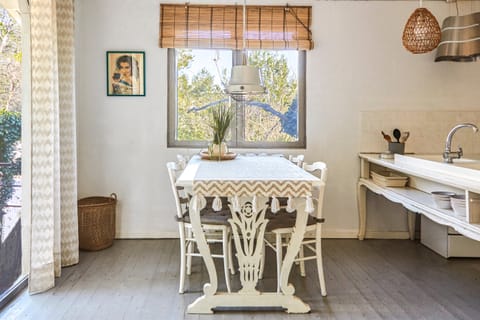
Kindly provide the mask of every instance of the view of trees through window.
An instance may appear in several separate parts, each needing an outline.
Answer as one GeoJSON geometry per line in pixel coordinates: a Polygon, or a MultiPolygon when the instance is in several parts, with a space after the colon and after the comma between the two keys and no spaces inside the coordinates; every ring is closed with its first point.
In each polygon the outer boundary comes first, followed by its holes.
{"type": "Polygon", "coordinates": [[[298,140],[298,52],[293,50],[278,51],[270,50],[257,50],[249,51],[247,62],[260,68],[268,94],[255,97],[246,103],[230,101],[224,92],[225,85],[230,77],[233,51],[225,50],[198,50],[176,49],[177,85],[177,124],[176,137],[178,141],[211,141],[211,133],[208,125],[209,109],[220,103],[231,103],[237,109],[237,118],[231,130],[235,130],[229,137],[229,145],[236,146],[238,141],[249,142],[294,142],[298,140]]]}
{"type": "Polygon", "coordinates": [[[3,297],[3,293],[9,289],[21,275],[21,213],[21,124],[21,27],[20,22],[13,18],[8,11],[0,7],[0,304],[3,297]]]}

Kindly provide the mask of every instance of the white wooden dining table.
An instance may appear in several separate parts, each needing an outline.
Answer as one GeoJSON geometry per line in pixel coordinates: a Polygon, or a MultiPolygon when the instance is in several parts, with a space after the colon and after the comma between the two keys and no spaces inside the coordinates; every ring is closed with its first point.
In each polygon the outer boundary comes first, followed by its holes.
{"type": "Polygon", "coordinates": [[[287,282],[294,260],[300,248],[306,228],[308,213],[313,211],[311,196],[312,187],[323,185],[322,181],[284,158],[275,156],[257,156],[253,157],[239,156],[229,161],[203,160],[198,156],[194,156],[188,163],[185,169],[177,180],[176,184],[185,188],[192,196],[189,207],[192,226],[199,250],[204,260],[209,276],[209,282],[203,285],[203,295],[188,306],[187,313],[212,313],[217,308],[255,308],[262,307],[281,308],[290,313],[308,313],[311,307],[294,294],[295,290],[293,285],[287,282]],[[200,210],[206,206],[205,196],[217,198],[228,197],[232,216],[230,220],[239,268],[239,275],[242,288],[237,292],[218,292],[218,278],[213,259],[201,228],[200,210]],[[286,197],[290,198],[287,211],[297,212],[295,229],[286,251],[280,274],[280,291],[263,292],[256,289],[260,276],[260,266],[263,252],[262,248],[265,229],[268,222],[265,216],[269,197],[274,202],[276,197],[286,197]]]}

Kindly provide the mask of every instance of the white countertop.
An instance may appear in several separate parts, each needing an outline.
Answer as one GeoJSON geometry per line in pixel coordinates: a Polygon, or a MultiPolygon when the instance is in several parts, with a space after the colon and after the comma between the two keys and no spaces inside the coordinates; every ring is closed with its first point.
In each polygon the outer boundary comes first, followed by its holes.
{"type": "Polygon", "coordinates": [[[458,188],[472,191],[476,193],[480,193],[480,171],[474,168],[480,164],[480,160],[480,156],[476,155],[466,157],[462,162],[451,164],[440,162],[441,155],[437,157],[432,155],[395,155],[395,159],[381,159],[379,153],[360,153],[359,156],[371,162],[391,169],[434,181],[441,183],[450,185],[458,188]],[[472,162],[466,161],[471,159],[472,162]],[[470,163],[475,165],[468,165],[470,163]]]}

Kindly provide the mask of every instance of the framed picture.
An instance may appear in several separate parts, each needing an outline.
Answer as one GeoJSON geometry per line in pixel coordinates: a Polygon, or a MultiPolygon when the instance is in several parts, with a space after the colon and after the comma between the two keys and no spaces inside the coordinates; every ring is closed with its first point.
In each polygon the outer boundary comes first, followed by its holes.
{"type": "Polygon", "coordinates": [[[106,51],[107,71],[107,96],[145,96],[145,52],[139,51],[106,51]]]}

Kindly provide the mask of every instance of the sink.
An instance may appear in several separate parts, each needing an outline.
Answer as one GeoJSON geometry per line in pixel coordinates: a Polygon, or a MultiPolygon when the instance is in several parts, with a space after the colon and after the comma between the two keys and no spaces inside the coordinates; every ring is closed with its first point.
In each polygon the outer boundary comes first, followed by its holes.
{"type": "Polygon", "coordinates": [[[414,167],[437,172],[447,175],[457,176],[461,178],[474,179],[480,179],[480,155],[470,155],[464,158],[457,159],[453,159],[453,163],[445,163],[441,154],[419,154],[405,155],[395,154],[394,163],[403,167],[414,167]]]}
{"type": "MultiPolygon", "coordinates": [[[[465,166],[474,168],[476,167],[479,171],[480,169],[480,155],[475,155],[471,156],[468,156],[468,158],[453,159],[453,165],[456,166],[465,166]]],[[[436,154],[412,154],[410,157],[426,160],[443,163],[447,166],[452,166],[452,164],[445,163],[442,155],[436,154]]]]}

